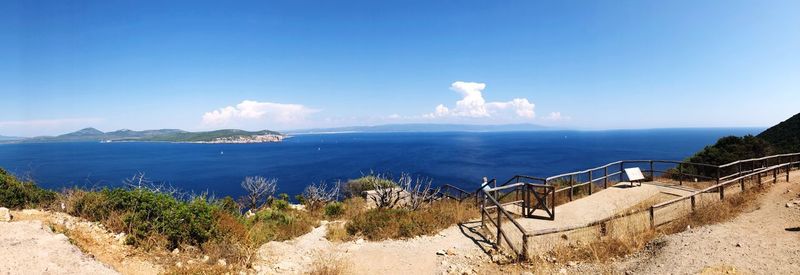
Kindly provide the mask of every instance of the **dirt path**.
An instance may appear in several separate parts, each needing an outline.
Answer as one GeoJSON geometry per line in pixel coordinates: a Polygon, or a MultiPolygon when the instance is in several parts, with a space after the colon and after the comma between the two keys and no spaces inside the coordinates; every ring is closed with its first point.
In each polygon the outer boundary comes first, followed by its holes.
{"type": "Polygon", "coordinates": [[[48,225],[67,235],[73,244],[79,245],[81,250],[123,274],[157,274],[163,272],[163,268],[139,256],[133,248],[123,244],[124,234],[116,235],[106,229],[101,223],[91,222],[59,212],[44,211],[32,209],[27,209],[20,211],[11,211],[15,221],[25,221],[48,225]]]}
{"type": "Polygon", "coordinates": [[[118,274],[114,270],[91,257],[87,256],[71,243],[65,235],[53,233],[48,226],[39,221],[17,221],[15,222],[0,222],[0,270],[0,274],[118,274]]]}
{"type": "Polygon", "coordinates": [[[798,191],[800,191],[800,173],[794,172],[790,183],[780,182],[772,187],[770,191],[760,200],[760,206],[752,212],[742,214],[729,222],[697,228],[664,237],[659,242],[664,246],[648,255],[644,254],[616,265],[615,269],[622,271],[629,270],[636,274],[694,274],[705,272],[729,271],[734,270],[742,273],[765,274],[800,274],[800,232],[794,231],[800,224],[800,209],[796,206],[787,207],[787,203],[798,198],[798,191]]]}
{"type": "Polygon", "coordinates": [[[444,272],[474,274],[475,272],[467,263],[481,262],[487,264],[491,261],[484,251],[490,246],[471,230],[475,230],[479,224],[473,224],[450,227],[433,236],[424,236],[406,240],[390,240],[378,242],[368,242],[361,240],[339,243],[333,243],[324,238],[327,224],[324,224],[305,235],[293,240],[284,242],[273,242],[263,245],[259,251],[259,260],[254,268],[261,274],[302,274],[310,271],[318,260],[343,262],[347,267],[347,274],[440,274],[444,272]]]}

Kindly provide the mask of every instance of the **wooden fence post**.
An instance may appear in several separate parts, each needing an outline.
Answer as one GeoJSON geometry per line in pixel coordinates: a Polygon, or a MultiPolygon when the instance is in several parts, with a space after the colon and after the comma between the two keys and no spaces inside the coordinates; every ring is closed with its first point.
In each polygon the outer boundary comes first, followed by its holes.
{"type": "Polygon", "coordinates": [[[693,194],[690,198],[691,204],[691,211],[694,212],[696,207],[696,200],[694,195],[693,194]]]}
{"type": "Polygon", "coordinates": [[[655,181],[655,176],[654,163],[651,159],[649,162],[650,166],[651,177],[651,181],[655,181]]]}
{"type": "Polygon", "coordinates": [[[655,227],[654,212],[654,208],[652,205],[649,210],[650,222],[650,227],[654,229],[655,227]]]}
{"type": "Polygon", "coordinates": [[[778,168],[777,167],[773,169],[773,183],[774,185],[777,181],[777,172],[778,168]]]}
{"type": "Polygon", "coordinates": [[[679,185],[682,185],[683,181],[683,174],[682,163],[679,162],[678,164],[679,176],[679,185]]]}
{"type": "Polygon", "coordinates": [[[593,174],[591,169],[588,173],[589,177],[589,195],[592,195],[593,191],[593,174]]]}
{"type": "Polygon", "coordinates": [[[573,199],[574,194],[573,194],[574,189],[573,187],[574,179],[574,175],[570,175],[569,183],[570,185],[569,200],[572,201],[573,199]]]}
{"type": "Polygon", "coordinates": [[[604,169],[604,189],[607,189],[608,187],[608,166],[605,166],[604,169]]]}
{"type": "Polygon", "coordinates": [[[497,205],[496,212],[497,210],[497,239],[496,244],[499,249],[501,246],[501,234],[502,230],[501,219],[502,215],[501,211],[502,209],[500,205],[497,205]]]}
{"type": "Polygon", "coordinates": [[[522,253],[521,257],[523,261],[524,260],[528,258],[528,239],[527,235],[523,234],[523,246],[521,249],[522,253]]]}

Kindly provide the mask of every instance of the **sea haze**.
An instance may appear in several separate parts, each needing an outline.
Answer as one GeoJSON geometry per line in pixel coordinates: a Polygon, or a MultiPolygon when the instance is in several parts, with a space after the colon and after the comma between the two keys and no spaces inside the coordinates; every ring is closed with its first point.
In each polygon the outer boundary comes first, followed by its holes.
{"type": "Polygon", "coordinates": [[[484,176],[503,181],[517,174],[545,177],[559,173],[581,170],[621,159],[648,159],[681,160],[726,135],[755,134],[764,129],[737,128],[733,129],[670,129],[601,131],[486,132],[398,133],[355,133],[299,135],[278,143],[244,144],[198,144],[153,142],[0,144],[0,166],[20,176],[32,178],[44,187],[56,189],[75,186],[89,187],[120,186],[123,180],[139,172],[156,181],[162,181],[189,192],[207,192],[222,196],[240,196],[242,192],[239,184],[244,177],[257,175],[278,178],[280,193],[299,194],[310,182],[348,180],[371,172],[386,172],[397,176],[402,172],[433,179],[435,184],[447,183],[470,189],[476,188],[484,176]]]}

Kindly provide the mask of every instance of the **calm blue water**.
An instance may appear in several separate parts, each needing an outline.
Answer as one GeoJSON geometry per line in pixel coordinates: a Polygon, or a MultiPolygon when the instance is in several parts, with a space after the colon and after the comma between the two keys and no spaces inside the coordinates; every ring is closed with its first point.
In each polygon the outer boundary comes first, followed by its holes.
{"type": "Polygon", "coordinates": [[[432,178],[437,184],[448,183],[463,187],[475,188],[483,176],[505,180],[516,174],[545,176],[585,169],[621,159],[654,159],[679,160],[714,142],[721,136],[757,133],[762,129],[662,129],[648,130],[580,132],[572,131],[540,132],[468,133],[424,133],[336,134],[304,135],[293,137],[281,143],[255,144],[108,143],[79,143],[11,144],[0,145],[0,166],[18,175],[29,175],[44,187],[57,189],[74,186],[93,187],[121,185],[122,180],[140,171],[153,180],[163,181],[186,191],[238,196],[242,194],[239,184],[245,176],[259,175],[278,178],[280,192],[298,194],[309,183],[313,182],[355,178],[370,171],[387,172],[397,175],[403,172],[432,178]]]}

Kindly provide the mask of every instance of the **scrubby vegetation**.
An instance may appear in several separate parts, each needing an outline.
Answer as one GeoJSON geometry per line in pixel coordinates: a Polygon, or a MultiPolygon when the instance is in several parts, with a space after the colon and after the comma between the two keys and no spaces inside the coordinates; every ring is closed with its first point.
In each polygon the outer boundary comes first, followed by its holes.
{"type": "Polygon", "coordinates": [[[356,215],[344,226],[349,236],[360,236],[370,240],[400,239],[433,234],[452,225],[472,219],[478,216],[478,212],[474,205],[468,202],[461,203],[450,200],[444,200],[433,203],[429,206],[415,211],[406,209],[371,209],[356,215]]]}
{"type": "Polygon", "coordinates": [[[0,167],[0,206],[16,209],[36,207],[48,207],[56,197],[56,193],[51,191],[40,188],[30,181],[21,181],[0,167]]]}
{"type": "Polygon", "coordinates": [[[766,130],[758,135],[758,138],[760,138],[771,144],[778,153],[789,153],[800,152],[800,113],[766,130]]]}
{"type": "MultiPolygon", "coordinates": [[[[125,233],[125,243],[167,258],[175,257],[174,262],[187,261],[186,257],[207,257],[204,262],[213,263],[223,260],[236,268],[247,268],[251,263],[258,248],[266,242],[288,240],[310,232],[323,219],[333,220],[326,235],[331,241],[346,241],[362,238],[370,240],[397,239],[433,234],[454,224],[475,218],[479,213],[471,200],[464,202],[435,198],[438,189],[431,188],[429,180],[413,180],[406,174],[395,181],[379,175],[372,175],[350,181],[340,189],[340,185],[311,184],[298,199],[306,206],[291,205],[287,194],[274,195],[278,186],[275,180],[248,176],[241,184],[248,194],[236,200],[228,196],[220,199],[202,195],[179,195],[175,190],[155,186],[141,174],[126,182],[126,187],[91,190],[70,188],[58,193],[41,188],[32,182],[24,182],[0,168],[0,205],[16,209],[29,208],[42,208],[62,212],[102,224],[111,231],[125,233]],[[362,197],[363,190],[397,189],[384,198],[398,203],[382,204],[362,197]],[[179,248],[182,256],[176,256],[166,252],[179,248]],[[348,194],[344,200],[338,200],[342,193],[348,194]]],[[[184,273],[213,273],[219,266],[210,264],[205,267],[175,267],[169,272],[184,273]]],[[[338,270],[340,266],[323,264],[316,270],[322,274],[338,270]]],[[[161,262],[169,261],[160,256],[161,262]]]]}
{"type": "Polygon", "coordinates": [[[0,169],[0,205],[15,209],[28,208],[47,208],[101,223],[114,232],[125,232],[126,238],[125,243],[148,250],[157,249],[170,249],[187,246],[200,248],[204,254],[236,264],[247,265],[258,246],[269,241],[290,239],[306,233],[316,226],[322,214],[318,212],[299,211],[289,207],[288,196],[248,199],[242,199],[243,203],[257,201],[258,208],[250,210],[254,215],[243,215],[240,211],[241,205],[232,198],[212,199],[203,195],[184,198],[143,186],[96,190],[68,189],[60,193],[42,189],[32,182],[23,182],[4,170],[0,169]]]}
{"type": "Polygon", "coordinates": [[[774,150],[768,142],[760,138],[751,135],[747,135],[743,137],[729,136],[721,138],[712,146],[707,146],[702,150],[689,158],[689,162],[719,165],[728,163],[739,160],[762,157],[773,154],[774,150]]]}

